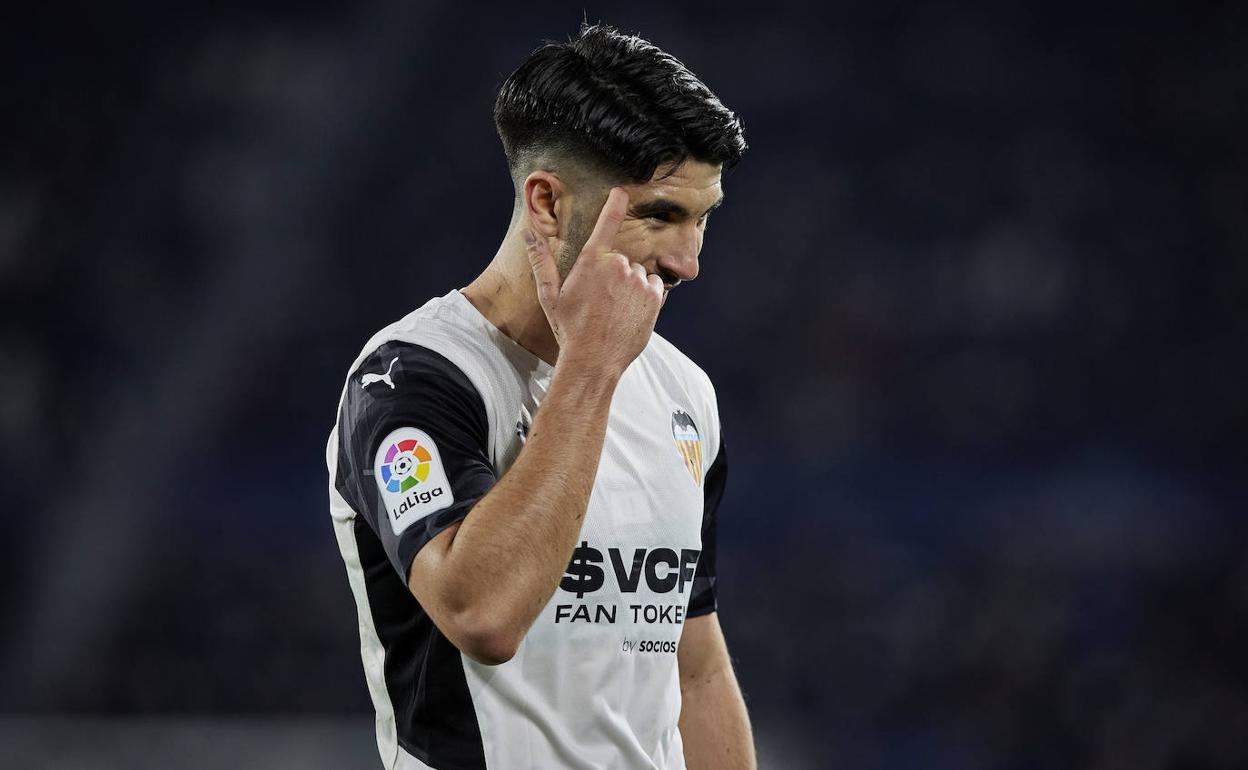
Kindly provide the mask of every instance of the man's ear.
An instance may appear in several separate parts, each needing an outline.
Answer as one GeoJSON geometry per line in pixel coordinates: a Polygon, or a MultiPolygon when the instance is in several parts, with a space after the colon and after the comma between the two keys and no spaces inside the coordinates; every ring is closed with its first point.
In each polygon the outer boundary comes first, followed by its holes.
{"type": "Polygon", "coordinates": [[[534,231],[547,238],[554,238],[560,236],[559,215],[566,203],[560,203],[560,199],[565,198],[567,191],[560,178],[551,172],[539,170],[530,173],[523,183],[524,208],[534,231]]]}

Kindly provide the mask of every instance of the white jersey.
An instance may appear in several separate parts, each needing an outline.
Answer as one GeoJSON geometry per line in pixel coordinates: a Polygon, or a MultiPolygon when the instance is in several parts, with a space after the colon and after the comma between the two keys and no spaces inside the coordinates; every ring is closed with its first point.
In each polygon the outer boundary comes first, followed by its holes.
{"type": "Polygon", "coordinates": [[[714,519],[726,472],[715,394],[706,374],[657,333],[621,378],[611,404],[604,446],[583,525],[567,572],[510,661],[497,666],[482,665],[463,655],[440,632],[406,586],[408,571],[415,553],[439,532],[471,515],[471,507],[516,460],[554,370],[494,327],[457,291],[451,291],[377,333],[350,369],[327,450],[331,515],[357,606],[363,663],[377,718],[378,743],[385,768],[446,770],[532,768],[684,768],[683,749],[677,725],[681,707],[676,651],[685,619],[716,610],[714,519]]]}

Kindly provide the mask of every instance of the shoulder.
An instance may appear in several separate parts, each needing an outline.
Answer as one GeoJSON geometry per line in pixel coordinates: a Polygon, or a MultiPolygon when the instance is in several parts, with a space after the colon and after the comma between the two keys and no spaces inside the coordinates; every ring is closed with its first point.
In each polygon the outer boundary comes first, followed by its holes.
{"type": "Polygon", "coordinates": [[[350,377],[357,378],[377,364],[376,359],[396,350],[408,350],[411,355],[418,349],[431,351],[452,362],[461,369],[466,369],[461,361],[472,356],[477,336],[454,306],[453,293],[433,299],[377,332],[366,342],[351,368],[350,377]]]}
{"type": "Polygon", "coordinates": [[[445,432],[471,436],[484,445],[487,439],[489,422],[482,393],[461,368],[438,350],[406,340],[387,340],[366,355],[348,378],[340,407],[340,432],[349,444],[374,444],[382,427],[402,424],[441,434],[445,432]]]}
{"type": "Polygon", "coordinates": [[[340,400],[339,431],[343,434],[356,433],[356,428],[372,426],[395,415],[418,417],[423,413],[459,413],[471,415],[474,423],[487,423],[485,401],[488,397],[480,362],[487,353],[476,349],[482,345],[480,339],[448,303],[451,294],[432,300],[374,334],[364,346],[350,367],[340,400]]]}
{"type": "Polygon", "coordinates": [[[466,302],[456,290],[432,300],[374,334],[364,346],[350,368],[344,391],[344,404],[356,391],[365,390],[376,399],[402,392],[401,381],[411,384],[443,377],[465,384],[487,403],[497,395],[495,391],[503,380],[499,375],[506,367],[506,353],[493,334],[482,328],[482,320],[465,308],[466,302]]]}
{"type": "Polygon", "coordinates": [[[661,365],[665,367],[685,385],[688,390],[708,395],[714,400],[715,393],[713,384],[708,374],[696,363],[666,338],[654,332],[646,351],[661,365]]]}
{"type": "Polygon", "coordinates": [[[379,401],[412,395],[412,391],[445,382],[467,392],[476,390],[462,368],[435,347],[408,340],[392,339],[384,342],[374,348],[359,361],[349,376],[346,392],[348,401],[368,400],[379,401]]]}
{"type": "Polygon", "coordinates": [[[689,357],[658,333],[654,333],[645,352],[651,366],[663,370],[678,383],[688,402],[681,407],[688,410],[679,420],[690,420],[689,424],[701,439],[705,441],[707,459],[713,460],[718,456],[721,445],[721,428],[717,397],[712,381],[706,372],[689,357]]]}

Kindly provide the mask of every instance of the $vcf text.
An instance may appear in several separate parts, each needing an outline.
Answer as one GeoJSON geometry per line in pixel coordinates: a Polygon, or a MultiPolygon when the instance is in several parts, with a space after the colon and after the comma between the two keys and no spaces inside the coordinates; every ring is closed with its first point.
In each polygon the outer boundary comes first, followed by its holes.
{"type": "MultiPolygon", "coordinates": [[[[613,578],[621,594],[634,594],[643,587],[656,594],[676,593],[681,599],[680,603],[660,604],[626,604],[626,615],[635,623],[662,624],[679,624],[683,622],[686,603],[684,597],[693,581],[700,552],[696,549],[636,548],[626,558],[624,549],[612,547],[602,550],[583,541],[576,549],[559,585],[560,589],[581,600],[603,589],[609,576],[613,578]]],[[[554,622],[616,623],[621,607],[613,603],[556,604],[554,622]]]]}

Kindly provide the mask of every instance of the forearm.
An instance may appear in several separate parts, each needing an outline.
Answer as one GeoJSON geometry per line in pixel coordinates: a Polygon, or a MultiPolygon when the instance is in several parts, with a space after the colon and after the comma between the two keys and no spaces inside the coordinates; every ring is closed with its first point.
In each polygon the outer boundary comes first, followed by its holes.
{"type": "Polygon", "coordinates": [[[509,470],[474,506],[462,523],[446,528],[417,553],[409,570],[409,587],[442,632],[462,651],[482,663],[496,664],[508,660],[558,585],[583,524],[604,441],[612,397],[620,376],[648,344],[663,297],[663,279],[610,248],[628,211],[628,193],[620,187],[612,187],[592,233],[572,268],[562,276],[552,246],[551,218],[543,215],[544,231],[528,225],[520,232],[534,277],[536,297],[557,345],[558,358],[551,384],[532,424],[526,444],[509,470]]]}
{"type": "Polygon", "coordinates": [[[446,578],[442,592],[453,604],[451,612],[467,612],[489,621],[501,635],[518,643],[555,590],[574,549],[589,500],[602,449],[611,400],[618,377],[600,375],[599,369],[560,359],[546,395],[534,419],[525,445],[510,469],[473,508],[447,549],[441,568],[446,578]]]}
{"type": "Polygon", "coordinates": [[[679,722],[687,767],[691,770],[756,770],[755,750],[749,718],[741,692],[730,664],[725,663],[695,680],[687,680],[682,683],[682,705],[679,722]]]}

